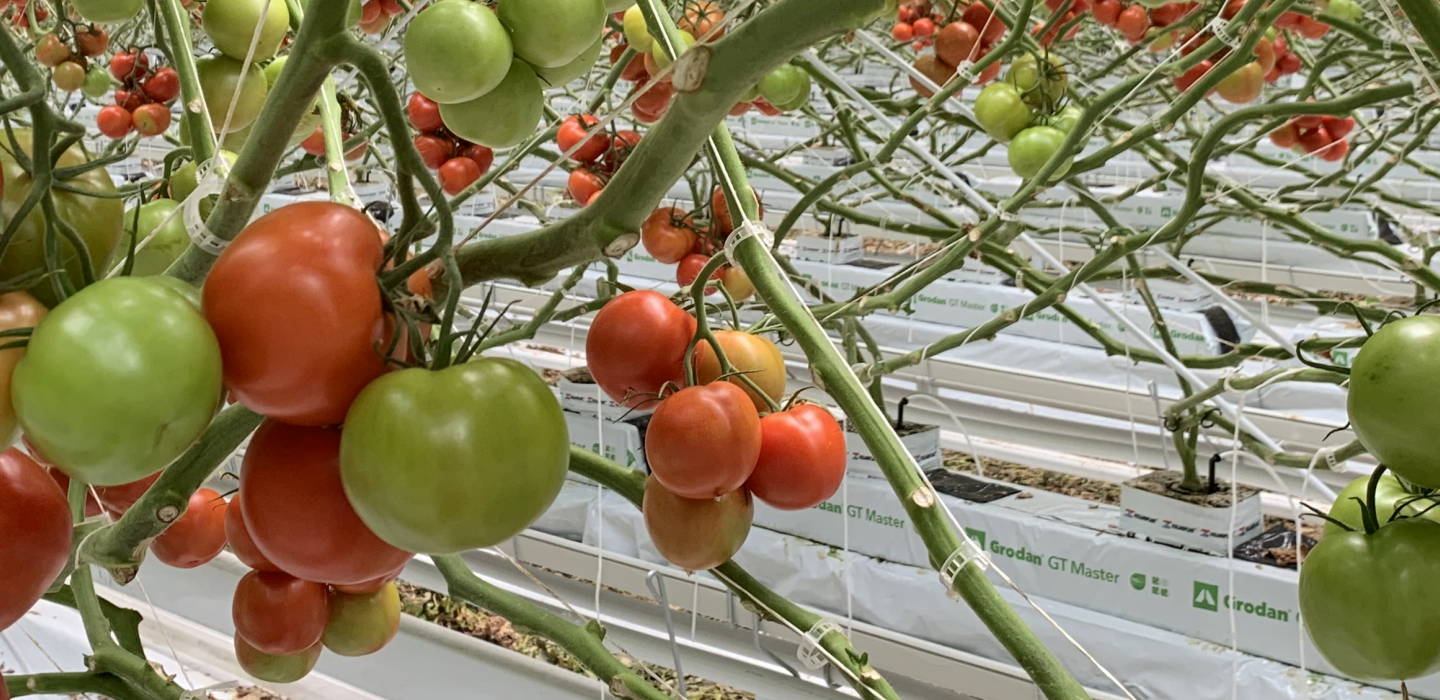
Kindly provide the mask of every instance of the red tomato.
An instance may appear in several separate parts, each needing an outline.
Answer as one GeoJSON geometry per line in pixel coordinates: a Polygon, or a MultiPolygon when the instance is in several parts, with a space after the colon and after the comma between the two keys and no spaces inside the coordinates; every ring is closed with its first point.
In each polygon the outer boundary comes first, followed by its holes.
{"type": "Polygon", "coordinates": [[[594,195],[604,188],[604,182],[599,175],[589,168],[583,166],[577,168],[569,174],[567,186],[570,194],[578,203],[587,204],[594,195]]]}
{"type": "MultiPolygon", "coordinates": [[[[721,187],[716,187],[712,192],[712,222],[717,232],[722,236],[726,236],[734,230],[735,226],[728,208],[728,202],[721,187]]],[[[758,218],[763,219],[764,213],[764,207],[757,194],[755,196],[758,206],[758,218]]],[[[752,194],[756,193],[752,187],[752,194]]]]}
{"type": "Polygon", "coordinates": [[[114,97],[116,105],[133,112],[138,107],[145,103],[145,96],[139,89],[133,90],[122,88],[115,89],[114,97]]]}
{"type": "Polygon", "coordinates": [[[476,163],[479,168],[481,177],[489,171],[493,164],[495,156],[494,152],[491,148],[477,144],[469,144],[458,154],[462,157],[468,158],[476,163]]]}
{"type": "Polygon", "coordinates": [[[622,71],[621,79],[632,83],[641,81],[648,78],[649,74],[645,66],[644,59],[645,54],[637,53],[622,71]]]}
{"type": "Polygon", "coordinates": [[[697,236],[693,221],[681,209],[671,207],[657,209],[646,219],[641,228],[641,242],[647,252],[658,261],[667,264],[677,263],[693,249],[697,236]]]}
{"type": "Polygon", "coordinates": [[[930,18],[921,18],[912,23],[913,32],[916,37],[924,38],[933,36],[936,30],[935,24],[930,18]]]}
{"type": "MultiPolygon", "coordinates": [[[[711,256],[695,253],[686,255],[680,260],[676,270],[677,283],[687,292],[709,262],[711,256]]],[[[707,285],[703,291],[707,295],[716,293],[717,289],[716,285],[707,285]]],[[[720,280],[723,272],[717,268],[711,275],[710,280],[720,280]]]]}
{"type": "Polygon", "coordinates": [[[761,418],[762,444],[756,467],[746,485],[753,495],[769,505],[782,510],[803,510],[822,503],[836,493],[844,479],[848,457],[843,430],[828,410],[812,404],[801,404],[783,412],[769,414],[761,418]]]}
{"type": "Polygon", "coordinates": [[[603,163],[605,171],[612,175],[616,172],[640,142],[642,137],[638,132],[630,130],[619,130],[614,136],[611,141],[610,149],[606,152],[603,163]]]}
{"type": "Polygon", "coordinates": [[[1116,22],[1116,29],[1133,44],[1144,38],[1151,25],[1149,17],[1143,6],[1133,5],[1120,12],[1116,22]]]}
{"type": "Polygon", "coordinates": [[[481,177],[479,165],[473,160],[469,158],[451,158],[441,165],[439,169],[439,179],[444,190],[452,196],[458,194],[481,177]]]}
{"type": "Polygon", "coordinates": [[[232,604],[232,616],[237,635],[260,651],[275,655],[286,655],[304,651],[319,641],[329,617],[328,589],[325,585],[300,579],[284,573],[253,571],[243,577],[236,588],[232,604]]]}
{"type": "Polygon", "coordinates": [[[232,498],[225,512],[225,535],[230,548],[244,565],[258,571],[280,571],[259,549],[250,535],[244,519],[241,504],[241,495],[238,491],[232,498]]]}
{"type": "Polygon", "coordinates": [[[1264,71],[1259,61],[1251,61],[1224,78],[1216,87],[1216,91],[1222,99],[1235,104],[1246,104],[1258,99],[1263,90],[1264,80],[1264,71]]]}
{"type": "Polygon", "coordinates": [[[140,105],[132,113],[133,124],[137,132],[146,137],[156,136],[165,132],[170,125],[172,116],[169,108],[162,104],[154,103],[140,105]]]}
{"type": "Polygon", "coordinates": [[[643,123],[652,123],[658,120],[667,111],[674,93],[673,86],[669,81],[651,84],[647,90],[632,102],[631,107],[632,114],[643,123]]]}
{"type": "Polygon", "coordinates": [[[692,0],[685,4],[683,16],[677,21],[677,26],[682,30],[687,32],[698,40],[704,38],[708,41],[717,39],[724,35],[723,23],[725,14],[714,0],[692,0]]]}
{"type": "Polygon", "coordinates": [[[1307,16],[1301,15],[1295,30],[1307,39],[1318,39],[1323,37],[1330,31],[1330,25],[1324,23],[1307,16]]]}
{"type": "Polygon", "coordinates": [[[783,112],[773,106],[767,101],[762,98],[757,98],[752,104],[763,114],[767,116],[776,116],[782,114],[783,112]]]}
{"type": "Polygon", "coordinates": [[[749,102],[737,102],[731,109],[728,116],[735,117],[742,116],[747,113],[753,108],[753,104],[749,102]]]}
{"type": "Polygon", "coordinates": [[[1275,21],[1275,26],[1280,29],[1298,29],[1303,16],[1295,12],[1287,11],[1281,14],[1275,21]]]}
{"type": "Polygon", "coordinates": [[[1287,123],[1287,124],[1275,130],[1270,133],[1270,139],[1275,146],[1284,149],[1288,149],[1297,145],[1299,136],[1293,123],[1287,123]]]}
{"type": "Polygon", "coordinates": [[[1118,0],[1100,0],[1094,4],[1093,15],[1100,24],[1110,27],[1115,27],[1122,9],[1118,0]]]}
{"type": "Polygon", "coordinates": [[[1319,115],[1304,115],[1293,118],[1292,122],[1298,129],[1305,130],[1316,129],[1324,124],[1323,116],[1319,115]]]}
{"type": "Polygon", "coordinates": [[[1003,36],[1006,30],[1003,20],[993,15],[990,9],[985,3],[977,1],[966,7],[962,15],[962,20],[979,30],[982,39],[988,42],[995,42],[1003,36]]]}
{"type": "Polygon", "coordinates": [[[308,155],[319,157],[324,157],[326,152],[323,127],[317,126],[313,132],[302,141],[301,147],[308,155]]]}
{"type": "Polygon", "coordinates": [[[683,498],[699,499],[716,498],[740,489],[753,472],[759,455],[761,437],[759,417],[748,395],[736,385],[725,382],[685,388],[665,398],[655,411],[646,433],[645,455],[653,476],[670,492],[683,498]]]}
{"type": "Polygon", "coordinates": [[[207,488],[200,488],[192,495],[185,512],[151,543],[150,550],[161,562],[173,567],[185,569],[194,568],[209,562],[219,555],[226,545],[226,522],[228,509],[226,502],[219,493],[207,488]]]}
{"type": "Polygon", "coordinates": [[[77,25],[75,29],[75,40],[82,54],[88,57],[95,57],[102,56],[107,50],[109,46],[109,33],[105,28],[95,25],[77,25]]]}
{"type": "Polygon", "coordinates": [[[602,157],[610,145],[610,139],[603,130],[587,138],[586,133],[599,123],[599,119],[592,115],[572,115],[564,120],[559,128],[556,139],[557,145],[562,154],[568,153],[571,160],[583,163],[592,163],[602,157]]]}
{"type": "Polygon", "coordinates": [[[123,107],[116,105],[108,105],[100,109],[97,118],[97,128],[104,135],[112,139],[120,139],[125,137],[131,130],[133,119],[131,113],[123,107]]]}
{"type": "Polygon", "coordinates": [[[642,290],[623,293],[608,302],[595,317],[586,339],[586,356],[592,376],[603,391],[613,400],[633,409],[652,410],[657,395],[664,384],[683,385],[685,377],[683,362],[687,348],[695,331],[695,320],[663,295],[653,291],[642,290]]]}
{"type": "Polygon", "coordinates": [[[977,59],[980,36],[976,28],[962,21],[949,24],[940,30],[935,41],[935,53],[940,60],[952,67],[956,67],[965,61],[973,61],[977,59]]]}
{"type": "Polygon", "coordinates": [[[1192,8],[1189,3],[1172,2],[1156,8],[1152,8],[1149,13],[1150,18],[1154,25],[1160,27],[1165,27],[1178,21],[1188,13],[1192,8]]]}
{"type": "Polygon", "coordinates": [[[135,51],[117,53],[111,58],[109,66],[112,76],[123,82],[141,79],[147,74],[150,63],[148,57],[142,52],[135,51]]]}
{"type": "Polygon", "coordinates": [[[1254,50],[1256,61],[1262,66],[1262,74],[1269,74],[1275,67],[1277,59],[1273,44],[1267,39],[1262,37],[1258,42],[1254,50]]]}
{"type": "MultiPolygon", "coordinates": [[[[32,455],[32,458],[46,470],[62,491],[68,494],[69,477],[57,468],[47,464],[32,455]]],[[[96,517],[106,512],[95,497],[93,490],[87,489],[86,504],[86,518],[96,517]]]]}
{"type": "Polygon", "coordinates": [[[440,115],[438,104],[418,92],[411,95],[407,104],[407,113],[410,123],[417,129],[423,132],[435,131],[443,128],[443,122],[440,115]]]}
{"type": "Polygon", "coordinates": [[[382,589],[387,585],[397,579],[404,570],[403,564],[399,569],[378,578],[358,584],[348,585],[337,585],[331,586],[335,591],[349,595],[363,595],[373,593],[382,589]]]}
{"type": "Polygon", "coordinates": [[[451,158],[453,154],[453,144],[450,140],[430,134],[422,134],[415,137],[413,143],[429,169],[439,169],[441,165],[451,158]]]}
{"type": "Polygon", "coordinates": [[[1177,89],[1183,91],[1188,91],[1193,84],[1201,79],[1213,66],[1212,60],[1206,59],[1194,66],[1181,75],[1174,78],[1174,83],[1177,89]]]}
{"type": "Polygon", "coordinates": [[[915,36],[913,27],[910,23],[898,22],[892,28],[892,38],[897,41],[904,42],[911,41],[915,36]]]}
{"type": "Polygon", "coordinates": [[[379,3],[384,14],[391,17],[404,13],[404,8],[395,0],[378,0],[379,3]]]}
{"type": "Polygon", "coordinates": [[[1292,53],[1287,53],[1277,58],[1277,68],[1285,75],[1294,74],[1304,66],[1298,56],[1292,53]]]}
{"type": "Polygon", "coordinates": [[[383,257],[378,228],[367,216],[348,206],[327,202],[301,202],[280,208],[249,224],[217,260],[203,288],[203,310],[221,345],[226,384],[242,404],[268,417],[303,425],[332,425],[340,423],[357,393],[386,368],[377,348],[383,339],[383,318],[380,292],[376,279],[383,257]]]}
{"type": "Polygon", "coordinates": [[[146,79],[142,85],[142,90],[150,99],[164,103],[174,99],[180,94],[180,85],[178,73],[172,67],[164,67],[155,72],[155,74],[146,79]]]}
{"type": "Polygon", "coordinates": [[[716,567],[733,557],[747,538],[753,519],[753,501],[748,491],[742,488],[719,497],[696,500],[679,497],[670,492],[653,475],[647,480],[642,503],[642,510],[647,530],[653,543],[662,556],[675,565],[690,571],[700,571],[716,567]]]}
{"type": "Polygon", "coordinates": [[[344,493],[339,471],[340,430],[300,427],[267,420],[255,431],[245,455],[240,478],[243,515],[251,537],[265,557],[283,571],[306,580],[332,584],[356,584],[374,580],[403,566],[412,555],[385,543],[363,524],[344,493]]]}
{"type": "Polygon", "coordinates": [[[1345,140],[1335,140],[1319,152],[1319,156],[1324,160],[1330,162],[1336,162],[1342,160],[1349,153],[1349,141],[1345,140]]]}
{"type": "Polygon", "coordinates": [[[1352,131],[1356,123],[1353,117],[1338,118],[1325,115],[1322,119],[1322,124],[1331,137],[1338,140],[1343,139],[1352,131]]]}
{"type": "Polygon", "coordinates": [[[37,602],[64,568],[70,556],[72,521],[66,495],[41,466],[17,448],[11,447],[0,455],[0,533],[0,571],[4,572],[4,585],[0,585],[0,632],[10,627],[37,602]]]}
{"type": "Polygon", "coordinates": [[[1299,134],[1299,143],[1301,147],[1305,149],[1307,153],[1315,153],[1320,150],[1331,144],[1334,140],[1323,127],[1317,127],[1312,129],[1308,129],[1299,134]]]}
{"type": "Polygon", "coordinates": [[[157,473],[139,480],[118,486],[106,487],[92,487],[102,507],[114,517],[118,517],[128,511],[149,489],[158,479],[161,474],[157,473]]]}

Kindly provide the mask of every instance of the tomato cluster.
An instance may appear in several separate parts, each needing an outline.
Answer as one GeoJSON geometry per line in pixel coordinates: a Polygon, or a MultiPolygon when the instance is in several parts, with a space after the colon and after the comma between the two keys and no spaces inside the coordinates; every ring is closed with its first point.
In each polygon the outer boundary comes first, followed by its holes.
{"type": "Polygon", "coordinates": [[[373,35],[381,34],[389,27],[393,17],[403,14],[404,8],[395,0],[363,0],[360,27],[362,32],[373,35]]]}
{"type": "Polygon", "coordinates": [[[91,68],[89,59],[104,55],[109,46],[109,32],[103,28],[93,25],[74,24],[68,40],[58,31],[46,33],[37,41],[34,49],[37,61],[42,65],[52,68],[52,79],[56,87],[66,92],[82,91],[93,98],[103,96],[109,89],[109,81],[102,70],[97,67],[91,68]]]}
{"type": "MultiPolygon", "coordinates": [[[[11,22],[12,26],[22,29],[29,27],[28,8],[28,0],[0,0],[0,13],[7,9],[12,9],[11,22]]],[[[44,3],[37,3],[34,10],[37,21],[43,22],[49,18],[49,10],[44,3]]]]}
{"type": "Polygon", "coordinates": [[[404,34],[403,51],[411,79],[419,92],[439,105],[441,121],[452,133],[466,141],[497,149],[515,146],[532,135],[544,112],[544,85],[563,85],[588,72],[598,58],[604,39],[606,8],[604,0],[566,0],[562,3],[509,0],[493,8],[470,0],[442,0],[426,5],[411,21],[404,34]]]}
{"type": "Polygon", "coordinates": [[[101,133],[112,139],[122,139],[133,130],[147,137],[163,134],[171,123],[171,112],[168,105],[180,94],[179,74],[172,67],[153,67],[148,52],[141,50],[133,50],[115,54],[109,63],[110,74],[121,84],[114,92],[115,104],[103,107],[97,116],[97,126],[101,133]]]}
{"type": "Polygon", "coordinates": [[[834,495],[843,479],[847,456],[843,431],[828,410],[802,403],[771,412],[770,403],[782,398],[786,385],[784,361],[773,341],[742,331],[715,331],[713,336],[735,373],[724,377],[718,355],[707,340],[699,340],[693,354],[686,355],[696,330],[695,320],[671,300],[654,291],[630,291],[613,298],[595,317],[585,344],[591,375],[612,400],[637,410],[654,410],[645,437],[646,460],[651,473],[645,488],[642,508],[648,532],[658,551],[671,563],[691,571],[714,568],[734,555],[746,539],[753,517],[752,495],[777,508],[795,510],[813,507],[834,495]],[[696,383],[686,387],[686,362],[693,362],[696,383]],[[756,387],[749,387],[739,376],[748,377],[756,387]]]}
{"type": "MultiPolygon", "coordinates": [[[[1273,82],[1288,71],[1294,72],[1299,70],[1299,58],[1290,53],[1283,37],[1276,35],[1259,38],[1253,52],[1254,59],[1246,63],[1223,79],[1213,88],[1212,93],[1233,104],[1247,104],[1259,98],[1266,82],[1273,82]],[[1276,46],[1284,50],[1285,61],[1283,66],[1276,46]]],[[[1197,82],[1207,75],[1212,68],[1229,55],[1229,49],[1223,48],[1208,58],[1203,60],[1173,80],[1176,87],[1183,92],[1189,90],[1197,82]]],[[[1182,49],[1186,55],[1204,43],[1208,36],[1203,34],[1193,41],[1187,40],[1182,49]]]]}
{"type": "MultiPolygon", "coordinates": [[[[989,54],[993,47],[1005,34],[1007,26],[984,0],[975,0],[967,5],[956,4],[956,10],[963,9],[959,17],[947,18],[928,9],[928,5],[913,7],[902,6],[899,17],[918,16],[909,26],[932,33],[933,39],[924,40],[933,44],[934,52],[920,55],[912,67],[938,85],[944,85],[955,75],[960,65],[967,62],[975,62],[989,54]]],[[[976,77],[975,84],[986,84],[999,75],[1000,65],[998,61],[991,64],[976,77]]],[[[928,87],[912,77],[911,86],[922,96],[927,98],[935,94],[928,87]]],[[[903,20],[897,27],[904,25],[903,20]]]]}
{"type": "Polygon", "coordinates": [[[1356,123],[1353,117],[1345,117],[1308,115],[1294,118],[1286,124],[1270,133],[1270,139],[1277,147],[1294,149],[1298,153],[1318,155],[1323,160],[1333,162],[1342,160],[1349,153],[1350,145],[1347,137],[1353,129],[1356,123]]]}
{"type": "MultiPolygon", "coordinates": [[[[424,160],[427,167],[438,171],[440,183],[448,194],[456,195],[484,176],[494,163],[494,151],[486,146],[471,143],[454,135],[445,126],[440,116],[439,105],[419,93],[415,93],[408,99],[407,110],[408,118],[412,126],[421,133],[414,138],[414,144],[424,160]]],[[[323,142],[320,147],[323,154],[323,142]]]]}
{"type": "MultiPolygon", "coordinates": [[[[1008,143],[1007,157],[1014,173],[1025,179],[1035,177],[1061,146],[1078,122],[1081,112],[1074,104],[1061,107],[1068,84],[1067,69],[1057,54],[1047,52],[1042,55],[1026,54],[1012,63],[1004,80],[987,86],[977,97],[974,109],[975,117],[982,129],[998,142],[1008,143]]],[[[1051,177],[1058,179],[1068,171],[1071,163],[1067,159],[1051,177]]]]}
{"type": "MultiPolygon", "coordinates": [[[[1037,23],[1031,33],[1037,35],[1041,46],[1048,47],[1057,39],[1062,28],[1069,27],[1064,35],[1065,40],[1073,39],[1081,29],[1080,23],[1074,20],[1091,9],[1090,0],[1072,0],[1066,10],[1058,18],[1054,18],[1049,30],[1039,37],[1040,33],[1044,29],[1045,23],[1037,23]]],[[[1046,0],[1046,5],[1052,14],[1060,11],[1065,6],[1066,0],[1046,0]]]]}
{"type": "Polygon", "coordinates": [[[630,130],[622,130],[611,133],[598,133],[587,137],[587,133],[600,121],[593,115],[581,114],[567,117],[562,123],[557,133],[556,144],[561,153],[569,153],[569,160],[577,164],[568,176],[567,189],[573,199],[583,205],[588,205],[596,198],[638,145],[642,137],[640,133],[630,130]]]}
{"type": "MultiPolygon", "coordinates": [[[[704,206],[695,212],[687,212],[675,207],[663,207],[655,210],[643,223],[641,231],[641,244],[654,259],[664,264],[677,264],[676,281],[681,287],[689,288],[708,264],[713,253],[721,248],[735,227],[722,189],[718,187],[713,190],[708,206],[709,218],[696,221],[695,215],[706,211],[704,206]]],[[[718,281],[734,301],[744,301],[753,295],[755,288],[742,268],[726,264],[717,269],[710,279],[718,281]]],[[[717,289],[707,285],[706,294],[716,293],[717,289]]],[[[756,199],[763,217],[763,203],[759,203],[756,199]]]]}

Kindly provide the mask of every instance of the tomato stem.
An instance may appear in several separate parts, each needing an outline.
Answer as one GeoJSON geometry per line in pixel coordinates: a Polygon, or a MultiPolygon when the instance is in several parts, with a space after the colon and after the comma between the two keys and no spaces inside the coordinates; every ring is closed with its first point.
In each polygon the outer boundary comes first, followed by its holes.
{"type": "Polygon", "coordinates": [[[1366,502],[1361,504],[1362,516],[1367,534],[1373,534],[1378,531],[1381,525],[1378,520],[1378,508],[1376,504],[1376,496],[1380,479],[1387,469],[1386,465],[1380,464],[1373,472],[1367,485],[1366,502]]]}

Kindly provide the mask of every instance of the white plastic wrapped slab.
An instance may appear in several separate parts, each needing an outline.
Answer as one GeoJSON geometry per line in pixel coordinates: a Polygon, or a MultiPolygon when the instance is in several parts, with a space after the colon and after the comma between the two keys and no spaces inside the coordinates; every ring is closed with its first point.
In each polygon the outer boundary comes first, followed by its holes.
{"type": "MultiPolygon", "coordinates": [[[[900,436],[900,440],[922,470],[928,471],[942,466],[942,456],[940,444],[940,430],[934,426],[926,426],[927,429],[914,432],[907,432],[900,436]]],[[[883,479],[884,476],[870,450],[859,433],[849,429],[848,424],[845,433],[846,448],[848,453],[847,475],[883,479]]]]}
{"type": "MultiPolygon", "coordinates": [[[[939,498],[968,533],[1017,584],[1028,593],[1120,618],[1294,665],[1306,661],[1311,668],[1340,675],[1323,661],[1300,629],[1296,571],[1182,550],[1118,535],[1119,508],[1025,488],[1030,497],[1022,499],[1012,496],[981,505],[943,495],[939,498]]],[[[808,511],[779,511],[756,501],[755,524],[840,548],[848,537],[850,551],[928,570],[928,553],[888,482],[848,476],[840,494],[808,511]]],[[[1440,697],[1440,676],[1410,683],[1412,692],[1440,697]]],[[[1000,585],[1003,581],[991,571],[991,579],[1000,585]]],[[[1193,697],[1189,693],[1156,697],[1193,697]]]]}
{"type": "MultiPolygon", "coordinates": [[[[846,616],[917,638],[1006,663],[1015,662],[966,605],[948,599],[936,573],[928,568],[885,562],[756,527],[735,560],[774,591],[792,601],[831,612],[842,628],[846,616]]],[[[1125,682],[1135,697],[1151,700],[1395,700],[1392,692],[1300,668],[1044,597],[1022,582],[1020,587],[1105,667],[1125,682]]],[[[649,540],[640,512],[616,494],[606,493],[604,499],[592,499],[583,542],[658,563],[664,562],[649,540]]],[[[1016,593],[1002,586],[998,591],[1046,646],[1083,685],[1107,692],[1119,693],[1088,659],[1016,593]]],[[[1411,683],[1412,697],[1440,697],[1419,692],[1411,683]]]]}
{"type": "MultiPolygon", "coordinates": [[[[606,420],[594,415],[582,415],[564,411],[571,445],[591,451],[619,464],[644,470],[646,466],[642,440],[638,427],[630,423],[606,420]]],[[[573,472],[567,472],[568,478],[585,483],[594,483],[587,478],[573,472]]]]}

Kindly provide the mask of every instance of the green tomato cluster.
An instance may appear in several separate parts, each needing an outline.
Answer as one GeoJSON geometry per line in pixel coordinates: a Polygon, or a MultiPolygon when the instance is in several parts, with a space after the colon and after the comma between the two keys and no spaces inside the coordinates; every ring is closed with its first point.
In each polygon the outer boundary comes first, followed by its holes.
{"type": "Polygon", "coordinates": [[[441,105],[441,116],[448,128],[463,139],[493,148],[507,148],[518,144],[532,134],[543,113],[543,87],[563,84],[587,73],[598,59],[607,10],[606,0],[502,0],[494,11],[469,0],[440,0],[417,15],[406,30],[403,50],[412,81],[420,93],[441,105]]]}
{"type": "MultiPolygon", "coordinates": [[[[1007,154],[1012,170],[1021,177],[1027,179],[1035,177],[1058,150],[1078,122],[1081,112],[1075,105],[1059,106],[1068,84],[1065,66],[1055,54],[1046,54],[1043,62],[1033,54],[1026,54],[1015,61],[1008,70],[1004,80],[990,84],[981,91],[974,106],[974,113],[979,126],[996,141],[1009,144],[1007,154]]],[[[1072,163],[1068,158],[1051,177],[1057,179],[1063,177],[1072,163]]]]}

